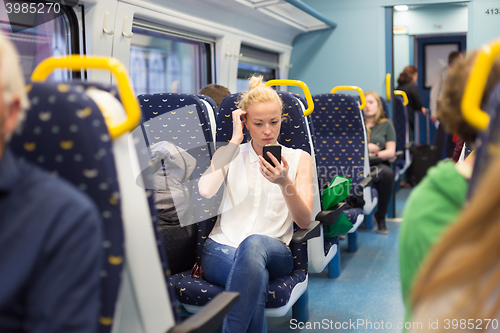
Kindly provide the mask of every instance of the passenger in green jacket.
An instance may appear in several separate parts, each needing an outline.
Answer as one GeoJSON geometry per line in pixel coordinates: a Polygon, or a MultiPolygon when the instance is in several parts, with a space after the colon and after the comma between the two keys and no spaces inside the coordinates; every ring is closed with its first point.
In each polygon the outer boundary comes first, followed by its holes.
{"type": "MultiPolygon", "coordinates": [[[[471,176],[474,163],[474,154],[465,163],[456,166],[452,161],[443,161],[429,170],[427,175],[413,191],[408,199],[403,215],[403,221],[401,225],[399,245],[400,270],[403,300],[406,308],[405,321],[409,321],[411,317],[411,294],[416,275],[427,255],[435,244],[439,241],[444,231],[455,221],[465,204],[468,187],[467,179],[471,176]]],[[[441,97],[438,101],[437,113],[448,133],[457,133],[468,145],[472,147],[478,132],[464,121],[461,110],[461,102],[467,80],[473,68],[477,54],[473,52],[449,71],[441,97]]],[[[500,60],[497,59],[490,73],[483,97],[482,104],[484,106],[490,93],[500,78],[500,60]]]]}

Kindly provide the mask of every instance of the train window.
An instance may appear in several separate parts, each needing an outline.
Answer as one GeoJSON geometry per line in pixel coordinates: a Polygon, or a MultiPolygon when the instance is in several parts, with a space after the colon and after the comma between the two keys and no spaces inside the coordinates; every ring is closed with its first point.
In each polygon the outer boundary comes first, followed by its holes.
{"type": "Polygon", "coordinates": [[[137,94],[144,94],[168,92],[181,93],[195,93],[212,81],[212,65],[214,42],[208,38],[198,38],[194,36],[179,35],[167,30],[134,22],[130,59],[130,76],[137,94]]]}
{"type": "MultiPolygon", "coordinates": [[[[0,11],[0,28],[4,34],[12,41],[17,48],[26,82],[28,82],[32,73],[38,64],[47,58],[54,56],[65,56],[74,53],[79,54],[79,33],[78,22],[75,13],[71,7],[57,4],[56,7],[53,2],[41,3],[37,1],[20,0],[16,0],[15,3],[19,3],[20,8],[35,4],[38,11],[38,15],[43,15],[42,24],[33,27],[23,25],[23,22],[15,22],[14,18],[10,21],[7,11],[0,11]]],[[[69,80],[74,76],[72,72],[64,70],[56,70],[51,76],[50,80],[57,81],[64,81],[69,80]]]]}
{"type": "Polygon", "coordinates": [[[279,54],[266,51],[255,48],[245,45],[241,45],[240,51],[241,55],[238,66],[237,81],[237,91],[239,92],[248,90],[248,83],[247,79],[254,74],[259,74],[263,76],[265,81],[275,79],[279,77],[279,54]]]}

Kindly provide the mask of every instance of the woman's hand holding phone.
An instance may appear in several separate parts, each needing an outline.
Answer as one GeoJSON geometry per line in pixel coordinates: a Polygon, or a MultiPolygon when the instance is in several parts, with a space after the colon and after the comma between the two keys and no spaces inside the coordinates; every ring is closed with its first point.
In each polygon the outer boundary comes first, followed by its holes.
{"type": "Polygon", "coordinates": [[[286,185],[289,178],[288,176],[289,166],[286,159],[282,154],[281,159],[281,164],[271,152],[267,152],[268,156],[274,162],[275,168],[261,156],[259,156],[260,172],[266,179],[272,183],[284,186],[286,185]]]}
{"type": "Polygon", "coordinates": [[[232,111],[233,129],[233,133],[230,142],[240,145],[244,138],[243,130],[244,126],[244,124],[241,119],[242,116],[246,115],[246,112],[240,109],[239,109],[232,111]]]}

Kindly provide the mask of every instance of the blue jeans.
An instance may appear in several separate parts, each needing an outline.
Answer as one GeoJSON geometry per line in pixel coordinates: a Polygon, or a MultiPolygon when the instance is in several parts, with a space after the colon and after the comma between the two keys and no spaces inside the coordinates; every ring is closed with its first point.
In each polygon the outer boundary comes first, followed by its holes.
{"type": "Polygon", "coordinates": [[[283,243],[273,238],[263,235],[250,235],[236,248],[218,243],[208,238],[204,246],[201,265],[204,272],[204,278],[210,282],[224,286],[226,291],[240,292],[240,301],[234,305],[224,320],[223,332],[237,333],[250,332],[266,332],[266,323],[264,313],[270,280],[274,280],[290,273],[293,268],[293,258],[290,249],[283,243]]]}

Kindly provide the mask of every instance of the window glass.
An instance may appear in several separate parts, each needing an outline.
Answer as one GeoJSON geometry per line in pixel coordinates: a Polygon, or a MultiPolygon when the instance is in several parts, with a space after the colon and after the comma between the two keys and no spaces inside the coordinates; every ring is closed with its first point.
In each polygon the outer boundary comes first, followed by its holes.
{"type": "Polygon", "coordinates": [[[130,76],[137,94],[173,92],[178,93],[195,93],[207,84],[210,76],[210,53],[211,47],[210,43],[187,39],[160,32],[134,27],[132,41],[130,57],[130,76]]]}
{"type": "Polygon", "coordinates": [[[237,91],[239,92],[248,90],[248,78],[255,74],[259,74],[263,76],[265,81],[275,79],[279,77],[278,73],[279,63],[279,54],[259,49],[246,45],[242,44],[240,50],[241,55],[239,59],[237,78],[237,91]]]}
{"type": "Polygon", "coordinates": [[[238,67],[237,88],[237,92],[247,91],[249,87],[248,86],[248,78],[255,74],[259,74],[263,76],[265,81],[271,80],[277,78],[277,68],[271,68],[263,66],[256,65],[239,62],[238,67]]]}
{"type": "MultiPolygon", "coordinates": [[[[68,18],[66,14],[58,15],[48,9],[49,4],[36,3],[38,10],[44,13],[36,15],[46,15],[43,19],[46,23],[41,24],[33,28],[18,31],[20,27],[13,23],[12,26],[6,11],[0,10],[0,28],[4,35],[12,41],[17,48],[26,82],[30,80],[31,74],[39,63],[52,56],[65,56],[72,53],[71,44],[72,33],[68,18]],[[41,8],[42,5],[48,8],[41,8]]],[[[60,81],[70,80],[71,76],[69,71],[63,70],[55,70],[49,80],[60,81]]],[[[18,1],[20,4],[25,3],[33,3],[29,1],[18,1]]],[[[0,7],[4,7],[1,3],[0,7]]]]}

